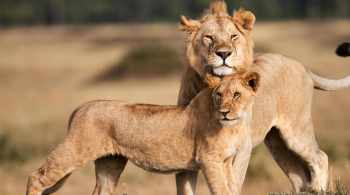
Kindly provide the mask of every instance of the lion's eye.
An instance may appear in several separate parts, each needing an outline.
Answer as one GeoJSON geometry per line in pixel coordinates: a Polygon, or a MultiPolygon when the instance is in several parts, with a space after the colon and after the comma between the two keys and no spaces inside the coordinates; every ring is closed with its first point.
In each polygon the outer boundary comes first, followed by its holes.
{"type": "Polygon", "coordinates": [[[236,98],[240,97],[241,94],[239,92],[235,92],[234,94],[234,98],[236,98]]]}
{"type": "Polygon", "coordinates": [[[207,35],[204,37],[212,41],[213,40],[213,36],[209,35],[207,35]]]}
{"type": "Polygon", "coordinates": [[[238,37],[237,36],[235,33],[235,35],[231,35],[231,39],[234,40],[238,37]]]}
{"type": "Polygon", "coordinates": [[[218,98],[222,98],[222,93],[218,92],[216,94],[218,98]]]}

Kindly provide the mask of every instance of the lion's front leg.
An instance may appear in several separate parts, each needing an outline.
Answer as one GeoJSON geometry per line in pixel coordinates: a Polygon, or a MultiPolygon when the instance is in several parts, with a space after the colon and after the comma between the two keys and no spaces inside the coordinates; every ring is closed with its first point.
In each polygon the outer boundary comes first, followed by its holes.
{"type": "Polygon", "coordinates": [[[229,188],[227,178],[226,180],[226,175],[224,171],[224,165],[222,162],[218,162],[212,161],[209,159],[203,159],[201,167],[202,170],[207,183],[210,191],[212,195],[231,195],[231,192],[229,188]]]}
{"type": "Polygon", "coordinates": [[[228,186],[232,194],[240,194],[241,192],[241,186],[239,186],[237,180],[236,182],[237,176],[236,174],[235,176],[234,170],[232,165],[233,159],[233,157],[229,157],[224,163],[224,172],[226,176],[228,186]]]}
{"type": "MultiPolygon", "coordinates": [[[[207,88],[207,84],[203,82],[198,73],[189,65],[188,64],[185,68],[184,74],[182,76],[182,82],[180,88],[177,105],[180,106],[185,106],[189,104],[194,97],[203,89],[207,88]]],[[[196,185],[197,180],[198,176],[198,170],[194,171],[186,171],[178,173],[175,175],[176,179],[177,195],[195,195],[196,185]]]]}
{"type": "Polygon", "coordinates": [[[249,164],[250,156],[251,158],[252,146],[252,142],[250,138],[249,138],[243,146],[237,152],[234,157],[232,162],[231,166],[228,167],[228,171],[226,172],[232,172],[231,176],[235,176],[235,180],[238,186],[239,192],[240,194],[246,174],[247,169],[249,164]]]}

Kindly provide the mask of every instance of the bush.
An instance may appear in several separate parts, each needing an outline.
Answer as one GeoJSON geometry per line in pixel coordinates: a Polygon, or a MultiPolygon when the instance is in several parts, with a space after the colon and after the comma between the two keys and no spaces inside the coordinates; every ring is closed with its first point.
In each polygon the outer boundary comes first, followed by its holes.
{"type": "Polygon", "coordinates": [[[116,80],[128,77],[143,78],[148,78],[152,77],[165,76],[176,73],[180,72],[184,63],[183,59],[176,50],[170,47],[162,45],[155,45],[142,45],[133,49],[125,56],[121,62],[112,66],[111,68],[94,79],[95,82],[110,81],[116,80]]]}

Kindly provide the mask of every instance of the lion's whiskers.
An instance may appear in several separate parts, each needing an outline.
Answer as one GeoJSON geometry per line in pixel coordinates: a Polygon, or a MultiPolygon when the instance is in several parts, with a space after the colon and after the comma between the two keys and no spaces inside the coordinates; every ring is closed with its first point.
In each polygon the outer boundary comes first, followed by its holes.
{"type": "Polygon", "coordinates": [[[219,117],[218,113],[216,112],[214,112],[212,117],[215,119],[218,119],[219,117]]]}

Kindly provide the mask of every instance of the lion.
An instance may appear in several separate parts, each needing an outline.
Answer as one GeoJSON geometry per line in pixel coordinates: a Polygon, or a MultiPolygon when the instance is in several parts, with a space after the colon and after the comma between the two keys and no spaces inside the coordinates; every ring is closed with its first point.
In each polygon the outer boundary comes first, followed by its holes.
{"type": "Polygon", "coordinates": [[[166,106],[143,104],[131,104],[120,101],[97,100],[84,103],[75,110],[70,117],[68,131],[63,141],[49,156],[46,162],[36,171],[31,174],[28,181],[26,195],[33,195],[50,194],[59,188],[73,171],[88,162],[95,161],[97,184],[93,194],[112,194],[116,187],[120,176],[128,160],[140,167],[150,172],[170,174],[188,170],[192,171],[202,169],[210,190],[212,194],[221,195],[239,194],[240,190],[233,173],[232,166],[233,159],[242,161],[241,165],[244,170],[248,165],[245,155],[250,155],[252,147],[250,128],[253,101],[260,84],[260,75],[255,72],[250,72],[243,75],[235,74],[223,78],[215,77],[209,74],[206,81],[209,87],[200,92],[187,106],[166,106]],[[104,170],[107,165],[109,170],[104,170]]]}
{"type": "MultiPolygon", "coordinates": [[[[241,9],[230,16],[227,12],[225,1],[212,1],[209,10],[205,11],[199,19],[190,19],[181,15],[180,29],[188,35],[186,54],[188,62],[183,74],[178,99],[178,105],[186,105],[202,90],[208,87],[204,81],[206,69],[211,68],[214,75],[223,76],[238,72],[255,71],[261,75],[261,85],[255,99],[252,118],[252,143],[254,147],[260,143],[264,142],[274,159],[292,183],[295,192],[304,191],[308,185],[317,190],[325,190],[327,181],[328,163],[328,156],[318,147],[313,130],[311,111],[313,89],[328,91],[339,90],[350,86],[350,76],[337,80],[331,80],[320,77],[308,70],[297,60],[288,56],[270,53],[253,55],[253,42],[249,36],[255,21],[255,17],[251,12],[241,9]]],[[[198,171],[187,171],[176,174],[177,195],[194,195],[195,193],[198,171]]],[[[240,165],[240,162],[233,161],[233,168],[236,179],[242,186],[246,170],[234,168],[240,165]]]]}
{"type": "MultiPolygon", "coordinates": [[[[264,142],[274,159],[292,183],[295,192],[305,191],[306,187],[310,186],[318,190],[326,189],[328,165],[328,157],[318,146],[314,135],[311,111],[313,89],[328,91],[340,90],[350,85],[350,76],[337,80],[331,80],[320,77],[308,70],[298,61],[291,57],[279,54],[270,53],[253,55],[253,42],[249,36],[255,21],[255,17],[251,12],[240,9],[232,17],[228,14],[225,2],[213,0],[208,11],[207,9],[197,21],[181,15],[180,29],[188,34],[186,53],[188,64],[184,69],[178,99],[178,106],[188,105],[194,97],[208,86],[205,80],[207,69],[212,69],[212,75],[222,76],[249,71],[257,71],[261,76],[260,88],[255,98],[253,109],[251,129],[252,129],[252,147],[264,142]]],[[[193,171],[186,171],[176,174],[177,195],[195,195],[198,170],[193,171]]],[[[232,165],[238,186],[242,186],[245,176],[246,169],[240,169],[241,163],[249,159],[250,155],[245,155],[246,159],[242,161],[234,160],[232,165]]],[[[108,168],[113,165],[113,160],[106,157],[104,165],[97,168],[102,172],[110,172],[110,175],[118,175],[118,171],[113,172],[108,168]]],[[[108,180],[108,175],[97,177],[97,183],[108,180]]]]}
{"type": "MultiPolygon", "coordinates": [[[[232,17],[227,13],[226,4],[222,1],[214,1],[208,9],[197,21],[181,16],[180,29],[188,34],[188,39],[186,55],[189,63],[184,69],[179,94],[178,105],[188,105],[197,94],[208,87],[204,81],[206,69],[209,68],[213,69],[213,75],[229,75],[237,72],[256,71],[260,73],[262,81],[253,106],[252,123],[252,145],[256,146],[263,141],[280,167],[292,183],[295,192],[304,191],[308,185],[318,190],[325,189],[327,178],[328,156],[319,149],[314,135],[311,112],[313,89],[328,91],[340,90],[350,85],[350,76],[337,80],[331,80],[320,77],[308,70],[297,60],[288,56],[270,53],[253,55],[253,43],[249,35],[255,21],[254,15],[248,11],[240,10],[232,17]]],[[[109,186],[99,184],[107,182],[116,175],[120,175],[120,169],[110,169],[119,159],[113,156],[98,158],[95,164],[101,174],[96,175],[100,191],[104,191],[103,188],[109,189],[109,186]]],[[[190,195],[195,193],[198,171],[186,171],[176,174],[177,195],[190,195]]],[[[232,165],[238,186],[243,184],[246,170],[234,168],[240,165],[240,161],[234,161],[232,165]]],[[[58,189],[68,178],[69,174],[59,181],[46,192],[52,192],[58,189]]]]}

